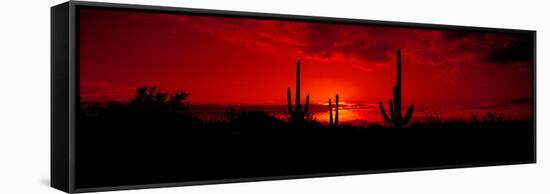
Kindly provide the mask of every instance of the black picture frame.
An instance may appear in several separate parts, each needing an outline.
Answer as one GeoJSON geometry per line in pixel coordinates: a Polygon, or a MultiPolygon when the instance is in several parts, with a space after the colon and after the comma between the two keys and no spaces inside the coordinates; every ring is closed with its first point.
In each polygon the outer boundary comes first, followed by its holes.
{"type": "Polygon", "coordinates": [[[335,176],[366,174],[423,170],[428,170],[517,164],[536,163],[536,31],[529,30],[507,29],[478,27],[447,25],[367,20],[294,15],[231,11],[153,6],[79,1],[71,1],[51,7],[51,186],[67,193],[135,189],[195,185],[257,181],[335,176]],[[312,21],[328,23],[335,23],[408,27],[413,28],[458,30],[492,32],[501,32],[523,34],[528,34],[534,36],[534,50],[533,79],[533,129],[534,133],[533,144],[534,157],[533,161],[479,164],[471,165],[458,165],[416,168],[379,170],[380,171],[368,171],[333,173],[309,174],[286,176],[233,179],[169,183],[115,186],[92,188],[76,188],[75,183],[75,141],[76,119],[78,104],[79,83],[78,64],[78,15],[77,9],[81,7],[90,7],[115,10],[132,10],[144,12],[156,12],[181,14],[217,15],[227,17],[241,17],[299,21],[312,21]]]}

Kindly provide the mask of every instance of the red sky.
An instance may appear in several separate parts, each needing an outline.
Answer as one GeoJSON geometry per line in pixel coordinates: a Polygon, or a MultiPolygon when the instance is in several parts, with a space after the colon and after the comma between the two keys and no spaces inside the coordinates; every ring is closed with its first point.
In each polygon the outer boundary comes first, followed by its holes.
{"type": "Polygon", "coordinates": [[[443,110],[491,110],[498,109],[516,113],[515,117],[530,118],[532,114],[529,108],[532,97],[532,66],[533,40],[529,35],[424,29],[309,22],[216,17],[121,11],[82,9],[80,13],[80,96],[83,101],[125,101],[132,97],[137,86],[155,85],[166,91],[184,90],[190,93],[191,104],[286,104],[286,88],[290,86],[294,92],[296,59],[300,59],[302,63],[302,94],[310,93],[312,103],[326,103],[327,99],[337,93],[343,102],[369,104],[383,100],[385,105],[392,95],[391,88],[395,84],[396,64],[396,49],[401,49],[403,57],[403,92],[404,106],[414,103],[418,110],[436,109],[443,110]]]}

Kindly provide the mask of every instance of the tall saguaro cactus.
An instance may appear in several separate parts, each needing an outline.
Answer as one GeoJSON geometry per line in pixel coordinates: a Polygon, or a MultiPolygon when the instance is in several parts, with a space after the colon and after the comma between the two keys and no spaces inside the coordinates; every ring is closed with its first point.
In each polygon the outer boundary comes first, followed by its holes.
{"type": "Polygon", "coordinates": [[[331,98],[329,98],[328,101],[329,105],[328,103],[329,108],[328,106],[329,114],[329,127],[332,127],[333,125],[333,118],[332,103],[331,98]]]}
{"type": "Polygon", "coordinates": [[[335,117],[333,121],[333,117],[332,102],[330,98],[329,99],[329,127],[338,127],[339,120],[338,111],[339,101],[339,97],[340,96],[336,95],[335,113],[335,117]]]}
{"type": "Polygon", "coordinates": [[[296,86],[295,91],[296,99],[294,111],[292,107],[291,90],[289,86],[287,89],[287,97],[288,111],[290,115],[290,121],[303,121],[308,112],[309,103],[309,99],[310,95],[308,94],[307,94],[304,107],[303,110],[300,101],[300,60],[297,61],[296,74],[296,86]]]}
{"type": "Polygon", "coordinates": [[[393,125],[397,128],[401,128],[404,124],[405,125],[411,120],[414,109],[414,105],[410,105],[404,117],[403,116],[401,111],[402,107],[402,96],[401,73],[402,75],[401,68],[401,53],[399,49],[397,51],[397,82],[393,89],[393,102],[390,98],[389,103],[389,107],[390,115],[388,116],[385,111],[383,105],[382,101],[379,101],[379,105],[381,113],[384,119],[388,124],[393,125]]]}
{"type": "Polygon", "coordinates": [[[335,118],[334,125],[337,129],[339,122],[339,96],[337,93],[336,97],[335,112],[335,118]]]}

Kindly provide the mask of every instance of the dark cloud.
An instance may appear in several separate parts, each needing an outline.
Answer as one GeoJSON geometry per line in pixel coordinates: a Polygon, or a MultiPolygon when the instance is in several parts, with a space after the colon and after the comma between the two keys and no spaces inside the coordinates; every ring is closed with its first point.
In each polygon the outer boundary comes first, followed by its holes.
{"type": "Polygon", "coordinates": [[[533,61],[534,44],[533,37],[529,35],[508,34],[486,33],[475,31],[453,30],[440,31],[442,43],[448,44],[455,51],[477,55],[476,60],[484,63],[498,65],[508,65],[518,63],[532,63],[533,61]]]}
{"type": "Polygon", "coordinates": [[[508,104],[526,104],[533,103],[533,98],[531,97],[526,97],[522,98],[518,98],[507,101],[508,104]]]}
{"type": "Polygon", "coordinates": [[[388,55],[388,53],[396,50],[396,47],[392,43],[384,41],[380,42],[376,42],[369,44],[364,40],[356,40],[350,44],[342,46],[339,50],[344,53],[347,53],[353,56],[366,61],[373,62],[383,62],[387,61],[391,59],[388,55]]]}
{"type": "Polygon", "coordinates": [[[473,31],[457,30],[448,30],[446,31],[441,31],[441,36],[444,41],[456,41],[464,39],[483,39],[485,35],[485,33],[473,31]]]}
{"type": "Polygon", "coordinates": [[[484,58],[486,62],[498,65],[506,65],[519,62],[532,63],[533,59],[534,47],[534,43],[532,37],[526,36],[527,37],[522,37],[511,41],[499,47],[493,47],[487,54],[484,58]]]}
{"type": "Polygon", "coordinates": [[[482,32],[461,30],[448,30],[444,31],[440,31],[441,39],[442,40],[441,44],[446,46],[454,51],[457,51],[463,54],[466,53],[472,54],[473,53],[483,53],[487,48],[487,40],[491,35],[482,32]]]}
{"type": "Polygon", "coordinates": [[[325,25],[316,23],[311,23],[313,24],[308,25],[307,33],[308,33],[306,45],[303,47],[303,51],[307,54],[312,55],[323,58],[328,58],[332,56],[336,50],[336,44],[341,38],[341,34],[340,29],[336,26],[325,25]]]}
{"type": "Polygon", "coordinates": [[[380,36],[381,29],[377,28],[370,28],[356,29],[348,27],[344,28],[338,25],[330,25],[313,23],[309,25],[308,32],[308,40],[302,49],[306,54],[316,56],[322,58],[328,58],[332,57],[336,54],[340,54],[347,57],[350,57],[369,62],[373,62],[377,63],[381,62],[385,62],[391,59],[387,54],[396,48],[392,43],[382,38],[374,38],[371,36],[380,36]],[[356,36],[349,36],[352,34],[356,36]]]}
{"type": "Polygon", "coordinates": [[[502,103],[486,105],[479,107],[479,109],[492,109],[507,108],[513,106],[517,106],[521,105],[524,106],[529,105],[533,103],[533,98],[531,97],[524,97],[520,98],[517,98],[501,102],[502,103]]]}

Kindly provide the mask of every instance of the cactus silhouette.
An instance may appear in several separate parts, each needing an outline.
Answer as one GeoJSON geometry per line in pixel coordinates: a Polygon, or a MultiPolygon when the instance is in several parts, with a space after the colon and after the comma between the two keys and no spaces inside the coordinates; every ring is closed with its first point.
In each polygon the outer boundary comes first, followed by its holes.
{"type": "Polygon", "coordinates": [[[332,127],[333,125],[333,117],[332,106],[332,102],[330,97],[328,100],[329,105],[328,103],[329,108],[328,106],[329,114],[329,127],[332,127]]]}
{"type": "Polygon", "coordinates": [[[402,101],[401,70],[401,53],[399,49],[397,51],[397,82],[393,89],[393,102],[390,98],[389,103],[389,107],[390,115],[388,116],[385,111],[383,105],[382,101],[379,101],[379,105],[381,113],[384,119],[388,124],[393,125],[397,128],[401,128],[404,124],[405,125],[411,120],[414,109],[414,105],[409,106],[406,113],[403,118],[401,110],[402,105],[402,101]]]}
{"type": "Polygon", "coordinates": [[[335,113],[335,122],[334,120],[335,127],[338,127],[339,119],[339,95],[336,95],[335,113]]]}
{"type": "Polygon", "coordinates": [[[304,107],[303,110],[300,101],[300,60],[297,60],[296,73],[296,86],[295,91],[296,99],[294,111],[292,107],[292,103],[290,87],[287,88],[287,97],[288,111],[290,115],[290,121],[293,121],[298,122],[303,121],[308,113],[309,101],[310,94],[307,94],[304,107]]]}
{"type": "Polygon", "coordinates": [[[338,115],[339,97],[340,96],[336,95],[335,113],[335,117],[333,121],[332,101],[329,97],[329,116],[330,114],[329,123],[329,127],[338,127],[339,118],[338,115]]]}

